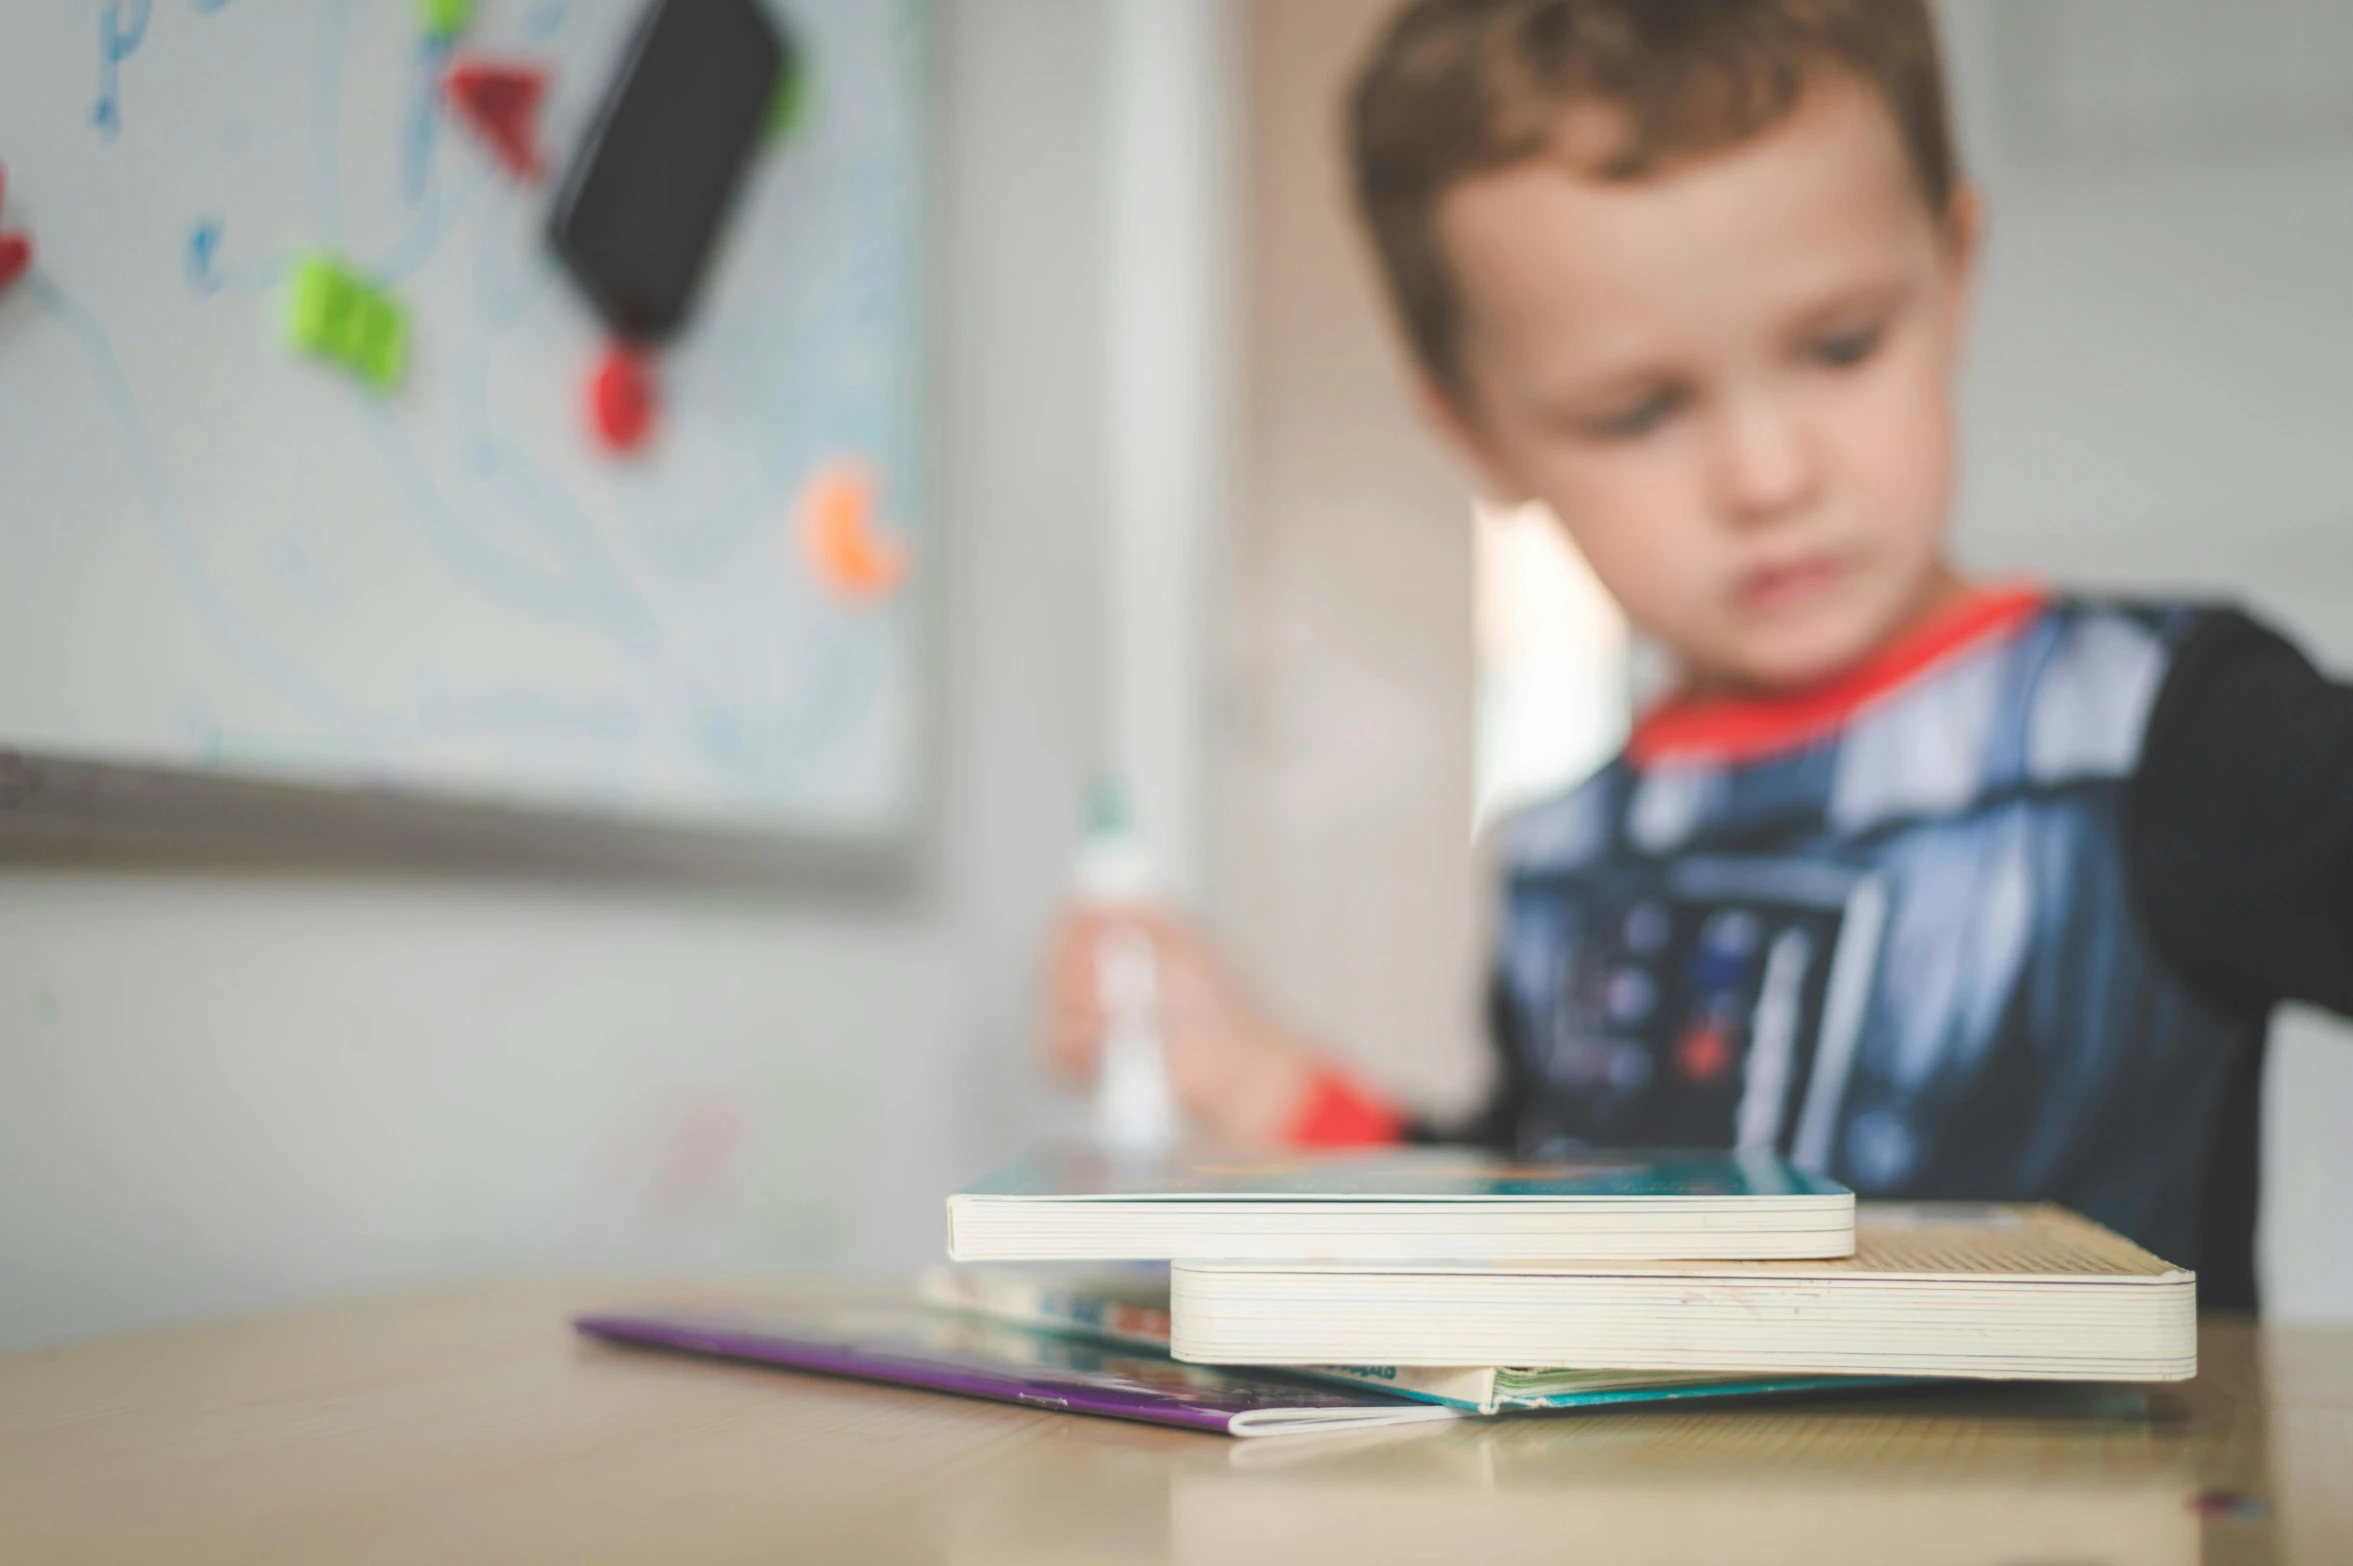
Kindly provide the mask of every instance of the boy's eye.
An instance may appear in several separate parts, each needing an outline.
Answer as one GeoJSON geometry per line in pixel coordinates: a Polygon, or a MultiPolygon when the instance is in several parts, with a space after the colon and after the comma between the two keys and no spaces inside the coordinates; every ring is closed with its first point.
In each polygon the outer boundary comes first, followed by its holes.
{"type": "Polygon", "coordinates": [[[1590,422],[1590,433],[1609,439],[1632,439],[1648,434],[1666,422],[1683,404],[1686,394],[1679,388],[1669,386],[1656,389],[1590,422]]]}
{"type": "Polygon", "coordinates": [[[1817,362],[1832,369],[1854,366],[1869,357],[1879,344],[1883,334],[1881,326],[1874,324],[1867,327],[1832,333],[1815,339],[1808,347],[1809,355],[1817,362]]]}

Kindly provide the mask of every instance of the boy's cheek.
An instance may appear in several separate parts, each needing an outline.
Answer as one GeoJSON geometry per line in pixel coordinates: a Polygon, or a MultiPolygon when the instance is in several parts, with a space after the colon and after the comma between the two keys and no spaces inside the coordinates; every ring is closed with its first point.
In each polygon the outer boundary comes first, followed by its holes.
{"type": "Polygon", "coordinates": [[[1953,413],[1942,380],[1911,365],[1904,372],[1858,378],[1847,390],[1830,425],[1835,452],[1836,507],[1872,535],[1867,542],[1898,547],[1941,540],[1950,509],[1954,451],[1953,413]]]}
{"type": "Polygon", "coordinates": [[[1940,407],[1921,409],[1921,416],[1890,432],[1886,439],[1870,444],[1860,458],[1875,513],[1906,542],[1924,547],[1930,554],[1939,554],[1950,515],[1954,446],[1949,422],[1940,407]]]}

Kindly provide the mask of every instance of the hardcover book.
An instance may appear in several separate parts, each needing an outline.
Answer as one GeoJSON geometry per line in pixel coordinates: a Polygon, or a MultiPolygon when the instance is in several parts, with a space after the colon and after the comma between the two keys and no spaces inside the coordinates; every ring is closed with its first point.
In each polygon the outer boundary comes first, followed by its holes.
{"type": "Polygon", "coordinates": [[[1178,1358],[1224,1364],[1367,1362],[1401,1365],[1566,1364],[1601,1369],[2134,1381],[2182,1380],[2196,1373],[2196,1277],[2061,1207],[1863,1203],[1852,1257],[1822,1260],[1407,1262],[1178,1262],[1172,1269],[1172,1349],[1178,1358]]]}
{"type": "Polygon", "coordinates": [[[1042,1151],[949,1198],[949,1253],[955,1260],[1088,1260],[1271,1259],[1473,1261],[1578,1258],[1815,1258],[1847,1256],[1853,1249],[1853,1194],[1841,1185],[1804,1173],[1770,1152],[1596,1152],[1571,1161],[1515,1162],[1457,1148],[1413,1148],[1321,1155],[1266,1156],[1196,1148],[1141,1159],[1073,1147],[1042,1151]]]}

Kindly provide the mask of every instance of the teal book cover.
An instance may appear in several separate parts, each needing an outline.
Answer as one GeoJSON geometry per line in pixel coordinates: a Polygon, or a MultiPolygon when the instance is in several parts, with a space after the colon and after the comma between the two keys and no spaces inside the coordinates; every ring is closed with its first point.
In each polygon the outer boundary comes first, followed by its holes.
{"type": "Polygon", "coordinates": [[[1707,1373],[1644,1373],[1495,1368],[1331,1366],[1302,1368],[1295,1371],[1322,1379],[1383,1387],[1399,1396],[1480,1415],[1583,1409],[1647,1403],[1866,1391],[1919,1384],[1919,1379],[1846,1375],[1727,1375],[1707,1373]]]}
{"type": "Polygon", "coordinates": [[[1078,1146],[1043,1149],[964,1190],[965,1196],[1041,1199],[1240,1201],[1572,1201],[1789,1199],[1847,1196],[1847,1187],[1803,1171],[1767,1151],[1592,1151],[1563,1161],[1527,1162],[1460,1148],[1422,1147],[1323,1154],[1269,1154],[1193,1149],[1142,1158],[1078,1146]]]}
{"type": "MultiPolygon", "coordinates": [[[[1914,1384],[1912,1380],[1850,1375],[1778,1375],[1539,1368],[1315,1365],[1284,1367],[1289,1375],[1378,1388],[1407,1399],[1477,1415],[1574,1409],[1681,1400],[1855,1391],[1914,1384]]],[[[917,1297],[929,1305],[1046,1332],[1100,1339],[1164,1355],[1170,1340],[1168,1269],[1151,1264],[1113,1267],[934,1267],[919,1279],[917,1297]]]]}

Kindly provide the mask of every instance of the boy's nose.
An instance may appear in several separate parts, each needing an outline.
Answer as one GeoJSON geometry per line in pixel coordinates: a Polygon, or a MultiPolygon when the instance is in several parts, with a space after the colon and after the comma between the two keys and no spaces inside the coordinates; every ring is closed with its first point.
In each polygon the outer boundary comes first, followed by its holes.
{"type": "Polygon", "coordinates": [[[1742,526],[1766,525],[1805,508],[1815,496],[1821,466],[1801,420],[1770,397],[1759,396],[1730,402],[1721,408],[1713,443],[1713,463],[1720,508],[1727,519],[1742,526]]]}

